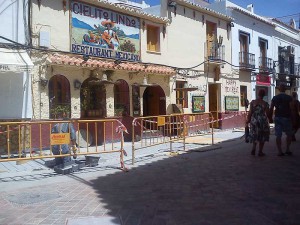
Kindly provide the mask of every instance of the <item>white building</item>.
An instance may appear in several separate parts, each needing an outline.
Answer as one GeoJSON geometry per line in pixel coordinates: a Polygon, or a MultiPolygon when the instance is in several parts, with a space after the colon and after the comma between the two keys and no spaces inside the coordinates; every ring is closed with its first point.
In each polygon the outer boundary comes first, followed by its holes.
{"type": "Polygon", "coordinates": [[[18,0],[14,1],[1,1],[0,8],[0,19],[1,23],[0,36],[0,112],[0,119],[32,119],[32,104],[31,81],[30,71],[33,65],[24,45],[29,44],[28,13],[28,1],[18,0]]]}
{"type": "Polygon", "coordinates": [[[256,98],[259,89],[265,89],[267,95],[265,98],[269,103],[272,97],[272,81],[273,57],[274,51],[272,43],[272,37],[274,33],[275,25],[268,20],[254,13],[254,7],[252,4],[247,6],[247,10],[227,0],[217,0],[208,7],[212,8],[228,15],[234,18],[234,22],[231,27],[232,31],[232,45],[237,47],[232,49],[232,63],[239,72],[240,77],[244,80],[246,84],[251,82],[251,88],[246,90],[247,86],[241,86],[240,89],[241,99],[242,96],[250,101],[256,98]]]}
{"type": "MultiPolygon", "coordinates": [[[[255,14],[254,8],[253,4],[248,5],[247,10],[227,0],[217,0],[209,6],[209,7],[234,18],[234,27],[232,27],[232,42],[234,47],[238,42],[240,51],[239,53],[233,49],[232,54],[232,61],[234,65],[239,66],[244,59],[248,61],[253,70],[245,74],[246,81],[251,73],[251,96],[247,96],[248,100],[256,98],[259,89],[265,89],[269,95],[264,98],[269,102],[276,93],[276,87],[280,83],[285,82],[287,89],[287,93],[294,91],[298,91],[299,83],[299,61],[300,63],[299,54],[300,43],[299,36],[299,30],[294,22],[293,26],[283,23],[275,19],[271,19],[255,14]],[[241,57],[243,51],[248,53],[245,58],[241,57]]],[[[240,67],[240,76],[244,74],[240,67]]]]}
{"type": "MultiPolygon", "coordinates": [[[[273,51],[274,66],[276,74],[274,72],[274,81],[276,86],[280,83],[284,83],[288,89],[287,93],[291,94],[291,92],[298,92],[298,96],[300,93],[300,84],[299,80],[300,76],[300,30],[296,28],[296,23],[286,24],[276,19],[270,20],[276,25],[275,30],[273,37],[273,45],[274,53],[273,51]]],[[[275,94],[277,93],[275,88],[274,93],[275,94]]]]}

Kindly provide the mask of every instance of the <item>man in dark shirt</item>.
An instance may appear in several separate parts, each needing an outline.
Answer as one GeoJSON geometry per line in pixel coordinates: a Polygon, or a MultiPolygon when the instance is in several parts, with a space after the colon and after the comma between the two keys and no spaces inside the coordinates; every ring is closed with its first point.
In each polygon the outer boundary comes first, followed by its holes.
{"type": "Polygon", "coordinates": [[[280,83],[279,88],[280,93],[278,95],[274,96],[271,102],[270,111],[270,118],[272,118],[273,111],[275,106],[275,118],[274,116],[275,129],[276,143],[278,151],[278,156],[283,156],[284,154],[282,150],[281,143],[282,132],[285,132],[286,136],[286,152],[284,152],[288,155],[291,155],[292,153],[290,150],[290,146],[293,133],[291,118],[291,107],[292,97],[286,94],[285,93],[285,85],[280,83]]]}

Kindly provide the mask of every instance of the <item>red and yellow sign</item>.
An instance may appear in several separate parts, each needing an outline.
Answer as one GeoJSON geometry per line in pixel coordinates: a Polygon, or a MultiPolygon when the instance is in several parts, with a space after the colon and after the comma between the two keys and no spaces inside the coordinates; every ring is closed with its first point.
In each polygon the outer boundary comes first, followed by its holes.
{"type": "Polygon", "coordinates": [[[268,75],[258,74],[256,77],[256,83],[259,85],[270,86],[271,84],[271,79],[268,75]]]}
{"type": "Polygon", "coordinates": [[[56,145],[69,144],[70,142],[70,133],[55,133],[50,135],[50,144],[52,145],[56,145]]]}

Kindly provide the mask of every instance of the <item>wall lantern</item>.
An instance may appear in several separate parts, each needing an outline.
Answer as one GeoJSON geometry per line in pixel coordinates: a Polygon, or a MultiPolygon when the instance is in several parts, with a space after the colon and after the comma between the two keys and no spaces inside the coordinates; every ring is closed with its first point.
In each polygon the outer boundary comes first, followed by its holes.
{"type": "Polygon", "coordinates": [[[233,26],[234,28],[234,23],[232,22],[228,23],[227,24],[227,32],[229,32],[230,31],[233,26]]]}
{"type": "Polygon", "coordinates": [[[173,8],[174,8],[174,13],[176,17],[177,4],[176,1],[169,0],[168,3],[168,7],[173,8]]]}
{"type": "Polygon", "coordinates": [[[48,80],[44,78],[41,78],[40,81],[40,85],[44,88],[47,86],[48,82],[48,80]]]}
{"type": "Polygon", "coordinates": [[[206,16],[202,15],[202,22],[203,26],[205,22],[205,17],[206,16]]]}
{"type": "Polygon", "coordinates": [[[219,41],[218,42],[219,46],[221,46],[223,42],[223,38],[220,34],[219,36],[219,41]]]}
{"type": "Polygon", "coordinates": [[[89,60],[89,55],[83,55],[83,59],[85,62],[89,60]]]}
{"type": "Polygon", "coordinates": [[[80,81],[76,79],[75,81],[74,79],[74,88],[76,89],[80,89],[81,87],[81,82],[80,81]]]}
{"type": "Polygon", "coordinates": [[[162,28],[163,36],[165,39],[166,32],[166,28],[165,24],[162,28]]]}
{"type": "Polygon", "coordinates": [[[41,4],[41,0],[37,0],[38,6],[40,10],[41,4]]]}
{"type": "Polygon", "coordinates": [[[176,1],[169,0],[168,5],[170,7],[175,7],[176,9],[177,5],[176,1]]]}
{"type": "Polygon", "coordinates": [[[67,2],[66,0],[65,0],[62,1],[63,5],[63,9],[65,13],[67,10],[66,8],[67,2]]]}

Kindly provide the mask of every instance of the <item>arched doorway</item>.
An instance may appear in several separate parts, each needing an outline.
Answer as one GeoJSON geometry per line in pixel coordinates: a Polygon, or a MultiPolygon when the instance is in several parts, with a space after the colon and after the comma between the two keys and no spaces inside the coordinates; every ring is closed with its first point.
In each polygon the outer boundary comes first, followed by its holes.
{"type": "Polygon", "coordinates": [[[82,84],[80,92],[81,112],[81,118],[104,118],[106,115],[106,91],[105,86],[99,79],[95,78],[87,78],[82,84]]]}
{"type": "Polygon", "coordinates": [[[143,116],[150,116],[165,115],[166,113],[166,99],[165,94],[163,90],[160,86],[156,85],[158,86],[151,86],[146,88],[143,95],[143,116]]]}
{"type": "Polygon", "coordinates": [[[61,117],[70,118],[71,116],[71,105],[70,88],[70,84],[68,80],[65,76],[61,75],[54,75],[49,81],[49,113],[49,118],[52,119],[63,118],[61,117]]]}

